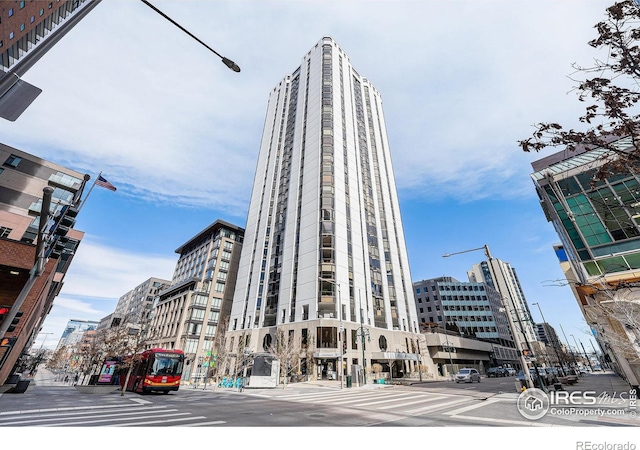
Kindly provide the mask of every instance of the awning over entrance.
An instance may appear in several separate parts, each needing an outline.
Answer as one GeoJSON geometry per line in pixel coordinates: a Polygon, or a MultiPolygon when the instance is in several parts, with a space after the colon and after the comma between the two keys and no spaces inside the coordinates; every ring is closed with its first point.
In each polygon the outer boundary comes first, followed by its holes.
{"type": "Polygon", "coordinates": [[[418,361],[418,354],[399,352],[373,352],[371,356],[372,359],[385,360],[411,360],[418,361]]]}
{"type": "Polygon", "coordinates": [[[340,353],[336,350],[332,350],[334,351],[328,350],[330,351],[318,351],[313,354],[314,358],[326,359],[329,358],[336,358],[340,356],[340,353]]]}

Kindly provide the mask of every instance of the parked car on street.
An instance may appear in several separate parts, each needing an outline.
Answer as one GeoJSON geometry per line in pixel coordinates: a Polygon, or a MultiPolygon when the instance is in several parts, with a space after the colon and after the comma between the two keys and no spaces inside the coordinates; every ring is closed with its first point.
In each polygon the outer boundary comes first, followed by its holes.
{"type": "Polygon", "coordinates": [[[469,383],[473,383],[473,381],[481,382],[480,373],[476,369],[470,368],[463,368],[458,371],[455,375],[455,379],[456,383],[462,382],[469,383]]]}
{"type": "Polygon", "coordinates": [[[547,367],[545,369],[547,373],[547,379],[549,384],[553,384],[558,382],[558,380],[559,372],[557,368],[553,367],[547,367]]]}
{"type": "Polygon", "coordinates": [[[515,376],[517,373],[515,369],[510,367],[506,368],[505,369],[507,375],[505,376],[515,376]]]}
{"type": "Polygon", "coordinates": [[[507,375],[507,374],[506,370],[500,367],[492,367],[487,370],[487,377],[491,378],[496,377],[503,377],[507,375]]]}
{"type": "MultiPolygon", "coordinates": [[[[529,371],[530,376],[533,382],[535,383],[537,382],[539,377],[537,373],[534,368],[530,368],[529,371]]],[[[523,370],[520,370],[515,378],[520,381],[526,381],[526,379],[523,370]]]]}

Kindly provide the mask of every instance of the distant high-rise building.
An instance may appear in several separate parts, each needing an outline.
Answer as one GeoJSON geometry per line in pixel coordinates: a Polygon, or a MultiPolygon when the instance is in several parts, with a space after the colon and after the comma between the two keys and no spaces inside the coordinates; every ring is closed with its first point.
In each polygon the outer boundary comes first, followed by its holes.
{"type": "Polygon", "coordinates": [[[416,371],[418,326],[409,265],[380,94],[371,83],[354,69],[346,53],[330,37],[325,37],[303,57],[302,64],[276,86],[270,94],[248,215],[245,238],[231,316],[230,339],[248,339],[242,344],[253,353],[265,352],[276,340],[276,331],[286,332],[298,345],[315,348],[312,361],[304,360],[297,371],[318,370],[312,375],[337,380],[339,373],[352,374],[352,365],[379,363],[387,373],[390,366],[398,372],[416,371]],[[366,333],[372,341],[365,341],[364,362],[361,336],[366,333]]]}
{"type": "Polygon", "coordinates": [[[502,305],[500,294],[493,288],[485,283],[479,282],[462,282],[452,277],[439,277],[418,281],[413,283],[416,299],[416,307],[421,329],[429,332],[440,329],[459,333],[463,336],[493,343],[493,357],[487,354],[482,362],[491,365],[495,363],[508,365],[515,368],[520,366],[519,357],[509,329],[508,319],[502,305]]]}
{"type": "Polygon", "coordinates": [[[82,336],[84,332],[97,329],[99,322],[97,321],[78,319],[70,319],[68,322],[60,338],[57,348],[59,348],[64,345],[69,346],[77,342],[82,336]]]}
{"type": "Polygon", "coordinates": [[[127,324],[140,326],[142,330],[146,329],[156,297],[158,293],[171,285],[171,281],[152,277],[125,294],[121,296],[114,311],[113,316],[121,318],[127,324]]]}
{"type": "Polygon", "coordinates": [[[522,349],[532,349],[532,344],[538,340],[535,325],[530,312],[529,307],[515,270],[509,263],[492,257],[490,260],[473,265],[472,269],[467,272],[470,282],[483,282],[494,288],[504,296],[502,300],[507,313],[511,314],[513,326],[514,339],[519,339],[520,344],[522,349]],[[495,274],[495,278],[491,275],[493,270],[495,274]],[[492,264],[492,269],[488,264],[492,264]]]}
{"type": "Polygon", "coordinates": [[[150,324],[146,331],[146,344],[148,348],[158,347],[183,350],[190,364],[186,365],[183,375],[184,379],[204,377],[210,366],[215,338],[219,331],[219,326],[227,322],[230,312],[235,286],[238,264],[243,243],[244,229],[224,221],[217,220],[178,248],[175,252],[180,255],[176,265],[171,284],[157,294],[155,304],[150,317],[150,324]]]}
{"type": "Polygon", "coordinates": [[[416,305],[421,328],[428,328],[429,324],[444,328],[454,329],[466,337],[471,337],[490,341],[515,348],[509,328],[507,317],[503,310],[500,295],[496,290],[484,283],[472,282],[462,282],[452,277],[440,277],[414,282],[413,285],[417,299],[416,305]]]}

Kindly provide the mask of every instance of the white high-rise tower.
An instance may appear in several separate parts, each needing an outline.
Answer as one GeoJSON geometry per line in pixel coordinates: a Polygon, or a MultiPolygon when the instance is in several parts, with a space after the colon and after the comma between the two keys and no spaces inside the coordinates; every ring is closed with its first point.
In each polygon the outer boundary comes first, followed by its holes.
{"type": "Polygon", "coordinates": [[[352,366],[371,368],[373,363],[380,363],[384,372],[393,371],[393,376],[418,370],[418,324],[409,265],[380,95],[370,82],[355,70],[343,50],[330,37],[325,37],[305,55],[300,66],[277,85],[270,94],[254,182],[228,333],[238,349],[238,339],[249,338],[242,348],[255,354],[266,351],[276,340],[276,330],[283,330],[294,340],[303,344],[301,371],[328,379],[340,379],[340,362],[345,374],[352,374],[352,366]]]}

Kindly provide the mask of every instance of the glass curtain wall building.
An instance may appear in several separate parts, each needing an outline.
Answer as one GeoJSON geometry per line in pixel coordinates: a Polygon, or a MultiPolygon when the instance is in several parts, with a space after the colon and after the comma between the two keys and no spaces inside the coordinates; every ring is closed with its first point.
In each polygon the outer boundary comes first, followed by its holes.
{"type": "Polygon", "coordinates": [[[303,57],[302,64],[275,87],[270,94],[251,200],[230,324],[231,336],[245,340],[241,346],[255,353],[266,352],[276,336],[276,329],[286,330],[293,342],[302,345],[305,356],[298,370],[302,373],[328,379],[338,379],[340,359],[345,373],[352,374],[351,367],[376,362],[388,369],[391,365],[399,372],[411,370],[417,358],[418,325],[408,260],[380,95],[371,83],[354,69],[344,51],[330,37],[325,37],[303,57]]]}
{"type": "Polygon", "coordinates": [[[614,368],[634,386],[640,385],[640,320],[640,227],[640,177],[631,171],[608,175],[604,180],[596,179],[596,174],[605,161],[615,157],[615,153],[634,147],[630,137],[611,137],[610,149],[600,148],[588,150],[583,148],[572,152],[562,151],[531,163],[534,171],[531,175],[547,220],[552,223],[562,244],[554,246],[560,263],[587,322],[605,354],[614,364],[614,368]]]}

